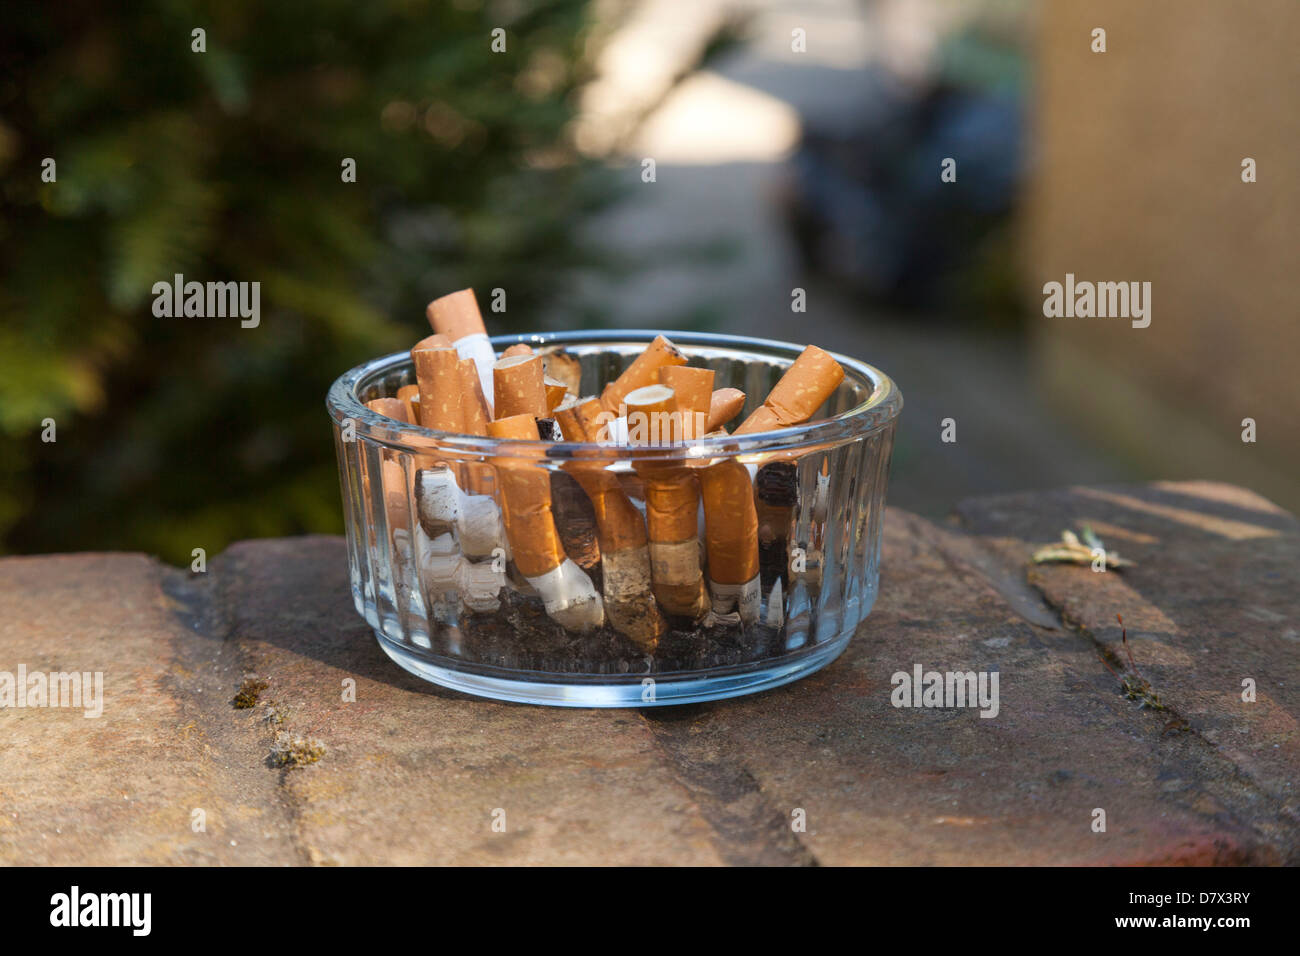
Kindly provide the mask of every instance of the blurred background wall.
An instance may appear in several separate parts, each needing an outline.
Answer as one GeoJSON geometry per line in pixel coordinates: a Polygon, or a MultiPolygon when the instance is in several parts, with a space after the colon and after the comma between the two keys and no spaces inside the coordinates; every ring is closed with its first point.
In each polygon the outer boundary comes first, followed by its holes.
{"type": "Polygon", "coordinates": [[[1284,284],[1296,245],[1294,4],[1143,3],[1037,4],[1022,0],[474,0],[297,4],[147,2],[15,8],[0,31],[0,550],[143,549],[180,562],[243,537],[341,529],[335,467],[322,396],[339,372],[424,335],[423,304],[452,288],[505,289],[507,311],[489,316],[496,331],[607,326],[708,329],[814,343],[873,361],[900,381],[906,400],[889,501],[937,516],[963,495],[1137,478],[1218,477],[1241,482],[1297,509],[1294,296],[1284,284]],[[1153,282],[1152,327],[1043,317],[1041,285],[1065,276],[1153,282]],[[150,288],[178,273],[199,281],[260,281],[262,321],[155,317],[150,288]],[[1241,418],[1258,420],[1259,442],[1240,443],[1241,418]],[[1258,160],[1259,182],[1240,182],[1242,157],[1258,160]],[[1107,29],[1107,52],[1090,52],[1096,26],[1107,29]],[[343,159],[356,159],[356,182],[341,181],[343,159]],[[44,159],[57,160],[57,181],[41,181],[44,159]],[[194,29],[205,29],[206,52],[193,52],[194,29]]]}
{"type": "Polygon", "coordinates": [[[1120,323],[1083,319],[1035,320],[1034,376],[1045,398],[1066,420],[1145,475],[1211,477],[1243,483],[1295,510],[1300,509],[1300,379],[1294,366],[1300,351],[1297,267],[1300,257],[1300,113],[1296,106],[1300,69],[1294,41],[1300,34],[1300,3],[1278,0],[1241,5],[1202,0],[1134,3],[1102,0],[1090,4],[1047,4],[1036,41],[1039,82],[1032,110],[1037,161],[1028,194],[1025,286],[1032,299],[1044,283],[1074,272],[1079,278],[1138,279],[1152,282],[1152,324],[1139,331],[1120,323]],[[1108,51],[1100,56],[1076,40],[1101,24],[1107,28],[1108,51]],[[1257,443],[1241,442],[1245,417],[1257,422],[1257,443]],[[1242,182],[1243,159],[1255,160],[1256,183],[1242,182]]]}

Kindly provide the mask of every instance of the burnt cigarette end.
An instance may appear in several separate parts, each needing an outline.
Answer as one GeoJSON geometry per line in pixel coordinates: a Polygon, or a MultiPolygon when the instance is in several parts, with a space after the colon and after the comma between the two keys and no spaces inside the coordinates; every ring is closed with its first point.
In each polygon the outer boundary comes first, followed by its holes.
{"type": "Polygon", "coordinates": [[[562,545],[567,556],[592,577],[594,585],[599,588],[601,584],[598,574],[601,563],[601,551],[598,540],[597,518],[591,502],[577,480],[564,471],[552,471],[550,475],[552,503],[556,526],[562,545]]]}
{"type": "Polygon", "coordinates": [[[535,419],[540,440],[550,442],[563,442],[564,438],[562,430],[555,418],[539,418],[535,419]]]}

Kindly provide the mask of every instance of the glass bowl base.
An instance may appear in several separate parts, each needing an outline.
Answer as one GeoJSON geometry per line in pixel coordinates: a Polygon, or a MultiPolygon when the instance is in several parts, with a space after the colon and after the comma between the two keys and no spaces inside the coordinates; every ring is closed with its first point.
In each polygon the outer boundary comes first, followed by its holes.
{"type": "Polygon", "coordinates": [[[851,630],[804,650],[778,659],[714,671],[620,676],[545,675],[529,678],[495,676],[457,666],[439,664],[376,631],[377,642],[387,655],[403,669],[432,683],[475,696],[513,702],[550,706],[600,708],[635,708],[698,703],[750,694],[787,684],[818,671],[841,654],[852,636],[851,630]]]}

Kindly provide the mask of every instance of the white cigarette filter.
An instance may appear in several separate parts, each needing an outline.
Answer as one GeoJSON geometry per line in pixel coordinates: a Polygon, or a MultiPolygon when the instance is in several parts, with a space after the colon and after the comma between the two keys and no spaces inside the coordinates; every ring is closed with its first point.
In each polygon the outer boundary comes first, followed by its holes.
{"type": "Polygon", "coordinates": [[[429,595],[436,598],[458,590],[460,585],[460,569],[465,559],[450,532],[431,537],[421,526],[416,531],[416,560],[422,584],[429,595]]]}
{"type": "Polygon", "coordinates": [[[450,339],[460,358],[470,359],[475,363],[489,416],[494,408],[492,367],[496,359],[473,290],[465,289],[437,298],[426,307],[426,315],[434,331],[450,339]]]}
{"type": "Polygon", "coordinates": [[[601,626],[604,621],[603,603],[589,576],[576,564],[566,557],[558,566],[539,575],[526,575],[529,582],[537,592],[548,615],[567,630],[578,633],[584,633],[601,626]]]}
{"type": "Polygon", "coordinates": [[[479,561],[468,561],[449,532],[431,537],[422,526],[416,526],[416,563],[421,583],[437,617],[445,617],[445,607],[458,601],[472,612],[489,613],[498,610],[500,605],[499,595],[506,582],[504,562],[491,558],[479,561]]]}
{"type": "Polygon", "coordinates": [[[749,581],[742,584],[725,584],[710,579],[709,585],[714,623],[728,623],[735,622],[750,624],[757,622],[760,616],[761,600],[761,584],[760,579],[757,575],[749,581]]]}
{"type": "Polygon", "coordinates": [[[419,470],[416,476],[416,502],[421,524],[430,536],[452,533],[464,554],[471,559],[491,557],[498,548],[504,549],[507,543],[499,508],[491,496],[469,494],[460,489],[452,470],[446,463],[419,470]]]}
{"type": "Polygon", "coordinates": [[[500,608],[500,592],[506,583],[506,575],[504,569],[504,562],[498,562],[495,558],[476,561],[464,561],[461,567],[461,596],[466,607],[473,613],[492,613],[500,608]]]}

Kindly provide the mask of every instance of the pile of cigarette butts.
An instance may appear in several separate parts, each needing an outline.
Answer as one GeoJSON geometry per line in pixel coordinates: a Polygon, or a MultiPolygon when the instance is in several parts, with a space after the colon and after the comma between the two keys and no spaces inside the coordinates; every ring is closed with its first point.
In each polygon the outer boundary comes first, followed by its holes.
{"type": "MultiPolygon", "coordinates": [[[[447,613],[494,613],[508,584],[541,600],[547,615],[569,632],[583,634],[607,624],[650,653],[670,625],[753,625],[760,618],[760,515],[767,508],[783,509],[787,526],[798,479],[794,474],[794,454],[768,455],[774,468],[758,469],[731,456],[698,459],[646,456],[620,472],[610,468],[609,448],[663,448],[703,437],[747,435],[808,422],[845,377],[842,367],[826,351],[808,345],[783,375],[764,401],[731,433],[724,426],[741,412],[747,396],[735,388],[714,389],[714,370],[687,365],[689,358],[666,338],[658,335],[599,396],[582,397],[581,369],[576,358],[560,349],[537,351],[515,343],[498,356],[492,347],[472,288],[438,298],[426,307],[435,334],[420,341],[410,350],[416,381],[365,404],[378,415],[441,432],[511,441],[583,443],[557,467],[541,466],[547,445],[515,446],[509,457],[469,458],[431,444],[409,471],[387,450],[381,467],[385,509],[398,558],[418,570],[419,585],[442,620],[447,613]],[[518,453],[518,447],[537,447],[534,458],[518,453]]],[[[780,625],[779,581],[770,593],[768,623],[780,625]]]]}

